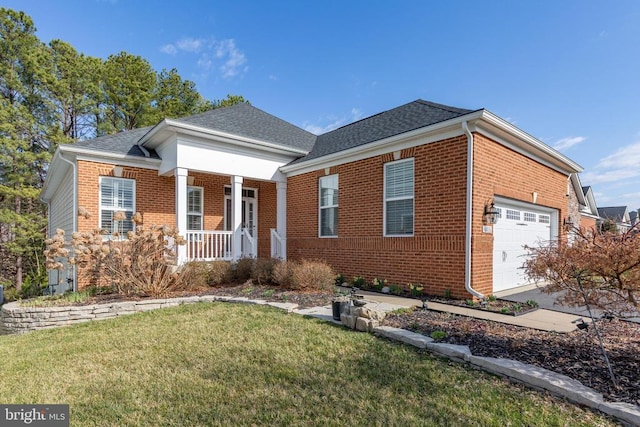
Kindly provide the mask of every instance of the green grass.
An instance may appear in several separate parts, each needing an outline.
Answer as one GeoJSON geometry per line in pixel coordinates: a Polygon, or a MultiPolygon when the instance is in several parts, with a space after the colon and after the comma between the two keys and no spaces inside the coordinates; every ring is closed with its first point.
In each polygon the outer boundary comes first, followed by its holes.
{"type": "Polygon", "coordinates": [[[136,315],[16,336],[0,336],[0,403],[70,403],[71,425],[128,426],[262,425],[373,426],[477,425],[482,426],[616,425],[600,415],[486,374],[405,346],[315,320],[292,315],[267,307],[214,303],[202,303],[143,313],[136,315]]]}

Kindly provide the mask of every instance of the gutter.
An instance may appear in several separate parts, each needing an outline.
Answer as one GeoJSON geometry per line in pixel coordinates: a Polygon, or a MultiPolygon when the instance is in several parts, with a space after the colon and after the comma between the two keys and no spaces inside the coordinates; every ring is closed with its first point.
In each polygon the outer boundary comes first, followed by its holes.
{"type": "Polygon", "coordinates": [[[467,168],[467,183],[466,206],[465,249],[465,289],[476,298],[484,298],[483,294],[473,289],[471,285],[471,278],[472,230],[472,207],[473,185],[473,151],[474,147],[473,140],[473,135],[470,131],[466,120],[462,122],[462,128],[467,137],[468,143],[467,168]]]}
{"type": "MultiPolygon", "coordinates": [[[[71,165],[73,172],[73,200],[72,223],[72,232],[76,232],[78,228],[77,219],[78,215],[77,196],[77,167],[76,163],[69,160],[64,157],[60,150],[58,154],[60,159],[67,163],[71,165]]],[[[77,293],[77,284],[76,269],[75,265],[72,266],[73,272],[73,291],[77,293]]],[[[51,202],[48,202],[49,207],[51,202]]],[[[50,214],[49,219],[50,221],[50,214]]]]}

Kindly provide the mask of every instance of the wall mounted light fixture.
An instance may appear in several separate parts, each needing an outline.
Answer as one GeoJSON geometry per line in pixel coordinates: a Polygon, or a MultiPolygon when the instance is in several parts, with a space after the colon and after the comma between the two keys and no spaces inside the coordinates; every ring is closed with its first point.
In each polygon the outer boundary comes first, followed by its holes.
{"type": "Polygon", "coordinates": [[[493,201],[489,204],[485,204],[483,214],[483,223],[490,225],[496,224],[498,220],[500,214],[498,210],[494,205],[493,201]]]}
{"type": "Polygon", "coordinates": [[[570,217],[565,217],[563,220],[563,225],[566,230],[568,230],[573,227],[574,223],[573,224],[573,219],[570,217]]]}

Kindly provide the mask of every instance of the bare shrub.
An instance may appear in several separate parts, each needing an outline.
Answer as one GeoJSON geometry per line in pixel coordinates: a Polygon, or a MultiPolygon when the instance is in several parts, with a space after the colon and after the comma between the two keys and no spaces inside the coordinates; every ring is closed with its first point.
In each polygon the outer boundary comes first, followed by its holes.
{"type": "Polygon", "coordinates": [[[223,283],[228,276],[228,272],[230,269],[230,263],[226,261],[193,261],[184,265],[181,269],[181,274],[185,275],[184,280],[193,288],[200,289],[209,286],[217,286],[223,283]]]}
{"type": "MultiPolygon", "coordinates": [[[[99,229],[86,233],[74,232],[70,244],[71,250],[64,253],[64,232],[59,232],[47,242],[47,268],[60,268],[59,258],[66,257],[70,263],[85,269],[91,276],[90,285],[99,286],[106,283],[119,293],[124,295],[149,296],[164,296],[173,291],[185,289],[187,284],[175,265],[175,247],[185,242],[175,229],[167,226],[152,226],[146,229],[141,223],[141,216],[137,213],[133,219],[136,224],[135,231],[127,233],[128,240],[118,241],[104,240],[106,233],[99,229]],[[169,245],[169,241],[175,244],[169,245]]],[[[121,237],[116,231],[112,237],[121,237]]]]}
{"type": "Polygon", "coordinates": [[[290,288],[298,290],[329,290],[334,286],[336,275],[332,267],[323,261],[302,260],[293,264],[291,271],[291,283],[290,288]]]}
{"type": "Polygon", "coordinates": [[[237,281],[241,282],[245,282],[251,278],[253,273],[255,259],[248,257],[244,257],[237,260],[235,264],[235,277],[237,281]]]}
{"type": "Polygon", "coordinates": [[[264,285],[274,283],[273,272],[275,267],[281,260],[274,258],[259,258],[255,260],[252,276],[252,279],[260,285],[264,285]]]}
{"type": "Polygon", "coordinates": [[[292,284],[292,267],[294,263],[293,261],[283,260],[274,265],[272,273],[272,279],[274,283],[281,286],[281,287],[290,288],[292,284]]]}
{"type": "Polygon", "coordinates": [[[563,291],[563,296],[557,301],[562,304],[577,306],[587,305],[607,311],[621,317],[634,316],[640,308],[640,232],[634,227],[621,234],[609,232],[597,233],[580,229],[575,230],[575,239],[573,243],[553,242],[548,245],[536,248],[527,248],[532,256],[525,263],[526,274],[535,281],[546,281],[550,284],[543,290],[548,293],[563,291]]]}

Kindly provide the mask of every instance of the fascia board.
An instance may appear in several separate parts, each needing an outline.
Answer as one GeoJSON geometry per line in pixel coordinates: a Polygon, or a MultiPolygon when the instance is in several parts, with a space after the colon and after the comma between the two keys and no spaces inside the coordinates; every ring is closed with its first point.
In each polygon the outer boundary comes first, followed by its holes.
{"type": "Polygon", "coordinates": [[[512,147],[515,146],[520,148],[520,152],[524,153],[530,153],[539,159],[544,160],[547,165],[553,165],[554,169],[563,171],[566,173],[578,173],[583,171],[583,168],[578,164],[554,149],[545,144],[541,141],[487,110],[482,110],[482,114],[481,119],[478,123],[480,127],[500,136],[502,141],[508,141],[512,147]],[[484,123],[489,126],[483,126],[484,123]]]}
{"type": "Polygon", "coordinates": [[[161,132],[166,131],[202,137],[209,139],[216,138],[232,144],[248,147],[254,149],[258,148],[267,151],[279,153],[290,153],[298,157],[308,154],[308,151],[275,144],[261,140],[236,135],[211,129],[167,119],[165,119],[153,128],[139,140],[139,144],[149,148],[153,148],[164,139],[161,132]],[[154,138],[155,134],[160,137],[154,138]]]}
{"type": "MultiPolygon", "coordinates": [[[[49,167],[49,171],[46,176],[39,198],[45,203],[49,201],[53,195],[71,166],[66,162],[59,159],[60,151],[58,148],[55,152],[49,167]]],[[[75,159],[71,160],[75,162],[75,159]]]]}
{"type": "Polygon", "coordinates": [[[160,159],[141,157],[103,151],[67,146],[60,146],[59,148],[61,152],[66,153],[66,152],[71,153],[79,160],[90,161],[101,163],[116,163],[121,165],[151,169],[158,169],[161,162],[160,159]]]}
{"type": "MultiPolygon", "coordinates": [[[[355,147],[307,161],[281,167],[281,171],[288,176],[294,176],[325,168],[389,153],[395,151],[418,146],[462,135],[464,134],[461,124],[465,119],[459,117],[432,125],[370,143],[355,147]]],[[[468,120],[471,115],[474,119],[480,112],[474,112],[464,116],[468,120]]]]}

